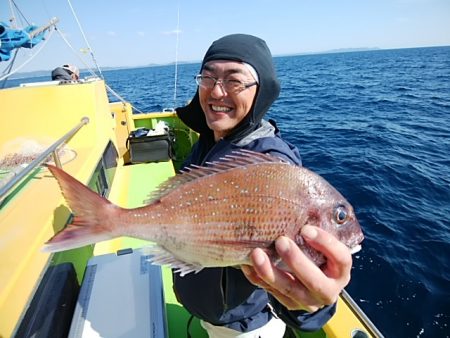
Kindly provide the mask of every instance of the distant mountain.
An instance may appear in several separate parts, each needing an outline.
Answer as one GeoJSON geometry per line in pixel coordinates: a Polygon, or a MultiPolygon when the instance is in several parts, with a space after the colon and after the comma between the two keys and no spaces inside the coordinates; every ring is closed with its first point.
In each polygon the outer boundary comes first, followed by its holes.
{"type": "Polygon", "coordinates": [[[321,52],[321,54],[332,53],[340,53],[351,52],[370,51],[377,50],[381,50],[381,48],[377,47],[362,47],[358,48],[344,48],[328,50],[323,52],[321,52]]]}
{"type": "MultiPolygon", "coordinates": [[[[37,71],[25,72],[20,72],[12,75],[9,79],[33,78],[37,77],[48,76],[50,81],[52,70],[41,70],[37,71]]],[[[145,65],[133,66],[118,66],[114,67],[114,66],[101,67],[101,72],[108,71],[112,71],[125,69],[140,68],[155,67],[175,64],[173,62],[172,63],[162,64],[157,64],[153,63],[145,65]]],[[[85,69],[80,69],[80,72],[83,76],[83,73],[90,73],[85,69]]],[[[181,61],[177,64],[191,63],[189,62],[184,62],[181,61]]]]}
{"type": "Polygon", "coordinates": [[[46,76],[48,76],[49,80],[48,78],[49,82],[51,79],[51,71],[43,70],[38,70],[40,71],[22,72],[16,73],[9,77],[9,79],[13,79],[30,78],[46,76]]]}
{"type": "Polygon", "coordinates": [[[326,54],[339,53],[356,52],[367,51],[382,50],[381,48],[377,47],[360,47],[358,48],[347,48],[333,49],[324,51],[306,52],[289,54],[277,55],[278,56],[290,56],[305,55],[326,54]]]}

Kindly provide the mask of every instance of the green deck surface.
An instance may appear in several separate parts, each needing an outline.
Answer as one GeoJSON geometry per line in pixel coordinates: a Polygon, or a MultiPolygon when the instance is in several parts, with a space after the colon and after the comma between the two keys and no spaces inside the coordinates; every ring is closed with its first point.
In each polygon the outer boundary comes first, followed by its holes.
{"type": "MultiPolygon", "coordinates": [[[[144,202],[155,188],[170,177],[174,175],[174,171],[171,160],[167,162],[152,163],[131,165],[121,168],[117,182],[122,188],[120,192],[116,191],[112,191],[122,203],[123,207],[135,207],[142,206],[144,202]]],[[[178,302],[172,288],[172,276],[171,269],[166,267],[162,267],[165,301],[169,333],[169,337],[174,338],[180,338],[187,337],[187,325],[190,315],[178,302]]],[[[190,327],[191,336],[197,338],[207,338],[208,336],[201,327],[198,319],[194,319],[190,327]]],[[[121,246],[124,247],[138,248],[146,245],[146,241],[125,237],[121,239],[121,246]]]]}

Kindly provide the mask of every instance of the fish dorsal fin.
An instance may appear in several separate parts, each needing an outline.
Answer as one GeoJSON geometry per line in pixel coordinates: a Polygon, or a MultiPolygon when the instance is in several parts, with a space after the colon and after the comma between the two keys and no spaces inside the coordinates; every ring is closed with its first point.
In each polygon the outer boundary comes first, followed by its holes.
{"type": "Polygon", "coordinates": [[[244,166],[265,163],[289,163],[282,159],[268,154],[260,153],[244,149],[240,149],[229,154],[217,161],[210,162],[206,162],[207,166],[192,165],[185,168],[177,175],[164,182],[155,189],[144,203],[146,204],[150,204],[160,199],[177,188],[186,183],[193,181],[197,179],[244,166]]]}
{"type": "Polygon", "coordinates": [[[192,272],[196,273],[200,271],[204,267],[197,265],[184,262],[180,260],[173,256],[170,252],[166,250],[162,247],[157,245],[152,245],[142,249],[144,254],[149,256],[149,260],[152,264],[161,265],[165,265],[177,270],[174,271],[182,276],[192,272]]]}

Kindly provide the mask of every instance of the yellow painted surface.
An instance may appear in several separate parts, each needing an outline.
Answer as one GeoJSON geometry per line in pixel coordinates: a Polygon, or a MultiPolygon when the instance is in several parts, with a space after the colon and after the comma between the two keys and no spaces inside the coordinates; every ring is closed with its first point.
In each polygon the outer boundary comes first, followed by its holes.
{"type": "Polygon", "coordinates": [[[94,82],[81,84],[15,88],[0,90],[1,114],[4,120],[2,124],[0,136],[0,154],[5,153],[11,150],[11,145],[15,145],[23,140],[31,140],[44,143],[48,143],[54,141],[78,123],[83,116],[88,116],[90,120],[89,127],[82,129],[74,140],[75,144],[82,147],[93,147],[95,139],[103,139],[112,132],[113,119],[109,111],[109,106],[103,81],[94,82]]]}
{"type": "MultiPolygon", "coordinates": [[[[51,85],[0,90],[0,112],[3,122],[0,126],[0,158],[8,154],[19,152],[36,146],[45,149],[79,123],[82,117],[88,117],[90,122],[68,141],[67,147],[77,155],[73,160],[62,166],[65,170],[85,183],[89,180],[102,154],[109,139],[113,138],[114,127],[103,81],[71,85],[51,85]]],[[[0,206],[0,337],[10,337],[30,299],[50,257],[40,251],[42,244],[64,225],[69,214],[64,205],[64,201],[56,182],[44,167],[13,192],[0,206]]]]}
{"type": "Polygon", "coordinates": [[[172,112],[149,112],[151,113],[139,114],[133,115],[132,119],[137,120],[147,119],[150,117],[158,119],[159,118],[172,117],[176,116],[176,113],[172,112]]]}
{"type": "Polygon", "coordinates": [[[332,317],[330,321],[324,326],[324,330],[329,338],[333,338],[352,337],[352,332],[357,329],[364,331],[367,335],[367,337],[373,337],[358,318],[341,298],[339,297],[338,301],[336,314],[332,317]]]}
{"type": "Polygon", "coordinates": [[[132,106],[128,103],[116,102],[110,104],[110,109],[115,115],[115,130],[117,145],[119,156],[121,159],[127,151],[126,145],[126,141],[130,131],[134,129],[134,126],[132,118],[132,106]]]}
{"type": "Polygon", "coordinates": [[[56,208],[62,204],[59,191],[54,181],[44,169],[33,181],[28,183],[34,189],[27,189],[13,201],[2,208],[0,215],[0,258],[0,335],[8,337],[13,329],[35,285],[36,281],[39,277],[48,260],[48,255],[40,252],[41,245],[53,235],[53,227],[60,227],[61,221],[69,215],[63,208],[56,208]],[[53,222],[55,214],[55,225],[53,222]]]}

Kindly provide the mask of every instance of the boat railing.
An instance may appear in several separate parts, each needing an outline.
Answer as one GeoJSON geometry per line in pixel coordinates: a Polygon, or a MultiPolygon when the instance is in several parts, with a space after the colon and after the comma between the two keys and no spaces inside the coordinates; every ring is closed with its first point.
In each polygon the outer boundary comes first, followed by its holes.
{"type": "MultiPolygon", "coordinates": [[[[372,337],[377,338],[384,338],[383,334],[377,328],[364,312],[347,292],[345,289],[341,293],[341,299],[353,310],[356,315],[365,326],[370,333],[372,337]]],[[[368,337],[366,333],[359,330],[355,330],[351,335],[352,338],[364,338],[368,337]]]]}
{"type": "Polygon", "coordinates": [[[65,143],[85,125],[89,123],[89,117],[83,117],[80,122],[63,136],[54,143],[44,151],[35,159],[26,166],[25,168],[20,171],[0,189],[0,202],[11,190],[15,186],[34,169],[48,159],[48,157],[52,154],[54,162],[57,167],[61,168],[61,163],[58,155],[57,150],[61,145],[65,143]]]}

